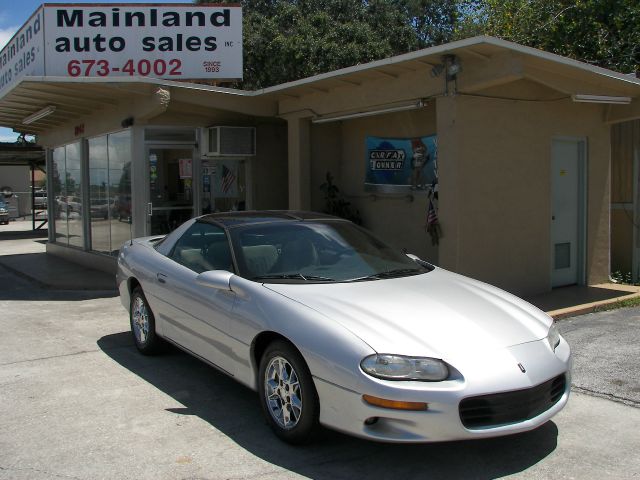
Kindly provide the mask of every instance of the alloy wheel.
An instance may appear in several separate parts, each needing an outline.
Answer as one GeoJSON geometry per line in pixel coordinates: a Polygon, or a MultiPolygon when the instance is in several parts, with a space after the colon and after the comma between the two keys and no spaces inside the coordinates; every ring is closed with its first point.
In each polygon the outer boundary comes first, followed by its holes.
{"type": "Polygon", "coordinates": [[[132,314],[132,323],[135,336],[138,342],[142,344],[146,342],[149,332],[149,313],[145,301],[140,296],[136,296],[133,303],[132,314]]]}
{"type": "Polygon", "coordinates": [[[270,360],[265,370],[264,392],[269,412],[278,425],[282,428],[287,430],[295,427],[298,423],[301,417],[303,405],[302,401],[301,390],[298,375],[289,361],[281,356],[276,356],[270,360]]]}

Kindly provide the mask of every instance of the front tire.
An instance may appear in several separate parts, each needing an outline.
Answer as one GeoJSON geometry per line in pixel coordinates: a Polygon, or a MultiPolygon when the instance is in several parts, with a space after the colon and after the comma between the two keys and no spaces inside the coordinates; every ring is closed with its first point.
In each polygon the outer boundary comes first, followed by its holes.
{"type": "Polygon", "coordinates": [[[159,353],[162,348],[162,340],[157,336],[155,326],[155,318],[150,308],[141,288],[139,286],[133,289],[130,306],[130,324],[132,334],[136,348],[144,355],[151,355],[159,353]]]}
{"type": "Polygon", "coordinates": [[[319,414],[320,408],[318,396],[309,370],[304,360],[298,351],[289,343],[282,341],[275,341],[268,346],[261,359],[259,371],[259,389],[260,399],[264,414],[270,426],[276,435],[285,442],[292,444],[304,444],[312,440],[319,428],[319,414]]]}

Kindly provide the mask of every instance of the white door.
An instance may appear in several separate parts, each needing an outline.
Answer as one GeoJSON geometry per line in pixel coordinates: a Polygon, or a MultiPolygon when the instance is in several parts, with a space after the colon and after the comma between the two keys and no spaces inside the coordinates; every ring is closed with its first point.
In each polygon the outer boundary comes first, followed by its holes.
{"type": "Polygon", "coordinates": [[[577,139],[554,139],[552,143],[552,214],[551,227],[552,287],[556,287],[584,283],[585,207],[585,162],[585,141],[577,139]]]}

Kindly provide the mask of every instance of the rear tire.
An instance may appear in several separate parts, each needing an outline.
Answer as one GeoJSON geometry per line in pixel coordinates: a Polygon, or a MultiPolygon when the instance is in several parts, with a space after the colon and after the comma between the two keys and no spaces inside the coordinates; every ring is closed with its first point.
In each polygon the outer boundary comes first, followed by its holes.
{"type": "Polygon", "coordinates": [[[282,440],[291,444],[304,444],[312,441],[319,429],[319,417],[320,407],[318,395],[310,372],[304,360],[298,351],[290,344],[284,341],[278,340],[269,345],[261,358],[258,381],[260,399],[264,415],[275,434],[282,440]]]}
{"type": "Polygon", "coordinates": [[[163,345],[163,341],[156,333],[155,322],[155,318],[152,312],[141,288],[138,286],[133,291],[130,306],[130,324],[132,334],[136,348],[144,355],[153,355],[161,352],[163,345]]]}

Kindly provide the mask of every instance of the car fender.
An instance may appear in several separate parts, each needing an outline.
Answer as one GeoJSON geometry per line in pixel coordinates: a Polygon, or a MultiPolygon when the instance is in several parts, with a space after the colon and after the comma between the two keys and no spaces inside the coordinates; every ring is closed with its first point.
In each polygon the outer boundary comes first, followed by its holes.
{"type": "MultiPolygon", "coordinates": [[[[250,349],[256,338],[266,332],[271,332],[289,341],[300,351],[312,375],[325,381],[356,391],[360,388],[363,379],[359,365],[363,358],[376,352],[368,344],[338,323],[326,316],[302,304],[269,289],[258,283],[235,276],[231,280],[231,289],[237,293],[237,300],[234,307],[232,324],[228,333],[250,349]]],[[[253,381],[249,385],[255,389],[255,377],[259,363],[252,359],[253,381]]]]}

